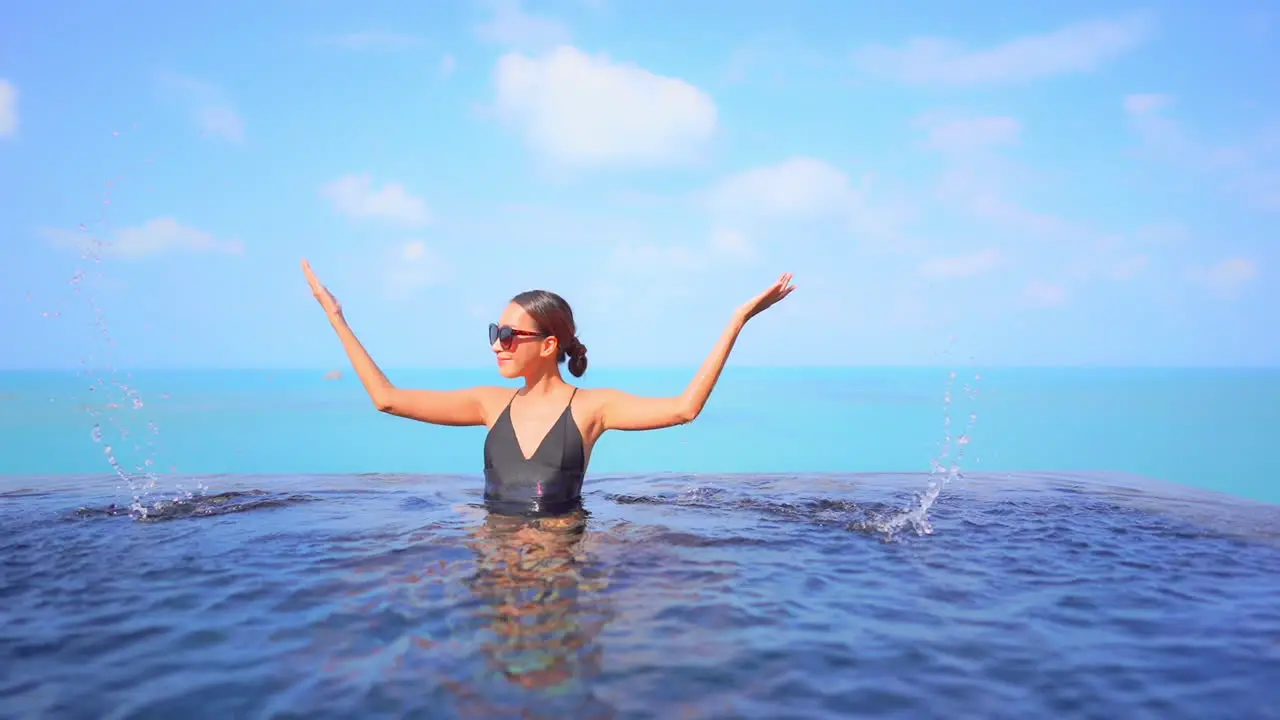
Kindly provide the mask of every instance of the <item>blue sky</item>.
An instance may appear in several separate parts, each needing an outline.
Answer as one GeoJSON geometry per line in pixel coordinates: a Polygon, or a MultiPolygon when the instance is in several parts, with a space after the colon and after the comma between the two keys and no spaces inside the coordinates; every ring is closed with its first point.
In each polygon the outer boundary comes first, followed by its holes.
{"type": "Polygon", "coordinates": [[[0,60],[0,321],[7,332],[0,367],[75,367],[83,358],[138,367],[340,367],[342,353],[297,268],[304,255],[343,303],[350,323],[384,367],[489,365],[484,327],[513,293],[535,286],[557,290],[574,304],[593,366],[694,365],[704,356],[736,306],[785,271],[794,271],[799,291],[748,327],[734,357],[741,364],[941,364],[960,355],[986,365],[1052,364],[1275,365],[1280,359],[1274,316],[1280,217],[1280,86],[1280,12],[1267,3],[985,3],[960,10],[933,3],[580,0],[417,2],[115,2],[67,11],[24,0],[6,5],[0,60]],[[82,257],[90,239],[102,240],[100,260],[82,257]]]}

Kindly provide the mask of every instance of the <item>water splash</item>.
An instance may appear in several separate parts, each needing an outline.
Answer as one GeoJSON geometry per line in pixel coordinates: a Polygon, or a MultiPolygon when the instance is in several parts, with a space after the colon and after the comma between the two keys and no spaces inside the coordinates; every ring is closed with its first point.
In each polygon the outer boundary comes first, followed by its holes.
{"type": "MultiPolygon", "coordinates": [[[[915,495],[915,505],[881,520],[878,529],[883,532],[886,541],[892,541],[898,533],[908,528],[918,535],[930,535],[934,530],[928,514],[944,488],[954,479],[963,478],[961,463],[970,444],[978,417],[976,411],[969,411],[964,430],[957,435],[953,434],[952,419],[955,402],[954,394],[958,375],[957,371],[950,370],[943,395],[943,438],[940,442],[937,453],[930,461],[929,479],[926,488],[915,495]]],[[[971,403],[976,401],[982,377],[981,373],[974,373],[971,381],[964,383],[961,389],[966,399],[971,403]]]]}
{"type": "MultiPolygon", "coordinates": [[[[735,509],[763,513],[774,518],[844,529],[879,537],[886,543],[894,542],[906,530],[920,536],[931,535],[934,531],[929,513],[950,481],[963,478],[962,465],[971,443],[978,416],[976,411],[968,410],[964,427],[959,433],[953,432],[953,417],[960,403],[956,387],[962,375],[954,369],[948,373],[942,396],[942,436],[935,455],[931,459],[927,485],[923,490],[914,494],[914,502],[904,508],[898,501],[864,500],[824,497],[808,498],[801,501],[781,501],[753,492],[743,496],[722,486],[686,485],[677,492],[652,494],[606,493],[606,499],[619,504],[648,504],[703,508],[713,510],[735,509]]],[[[975,371],[969,380],[964,381],[959,390],[967,404],[976,403],[983,376],[975,371]]],[[[767,477],[754,476],[757,481],[768,484],[774,481],[767,477]]]]}
{"type": "MultiPolygon", "coordinates": [[[[167,504],[192,498],[207,491],[204,484],[198,481],[194,492],[176,485],[174,497],[155,496],[159,479],[153,470],[160,452],[160,428],[154,420],[145,420],[146,432],[132,433],[129,426],[131,418],[146,413],[147,404],[140,391],[133,383],[133,373],[118,369],[116,341],[111,332],[103,308],[89,290],[94,280],[103,281],[102,264],[111,253],[110,226],[107,211],[112,204],[112,195],[120,178],[107,180],[101,200],[98,218],[93,224],[78,223],[76,231],[67,235],[79,252],[80,265],[67,280],[71,299],[78,299],[89,313],[89,323],[101,345],[97,353],[91,350],[80,357],[77,375],[85,380],[92,399],[82,405],[92,423],[90,439],[100,447],[104,458],[122,484],[117,487],[131,494],[130,515],[143,520],[167,504]],[[138,462],[126,463],[123,459],[130,446],[138,462]]],[[[59,319],[70,311],[63,300],[54,309],[41,311],[42,318],[59,319]]]]}
{"type": "Polygon", "coordinates": [[[140,522],[161,522],[191,518],[214,517],[243,512],[280,508],[308,502],[317,502],[320,498],[304,493],[273,493],[261,490],[214,492],[157,502],[140,513],[132,507],[126,508],[112,504],[104,507],[81,506],[71,514],[76,518],[109,518],[127,515],[140,522]]]}

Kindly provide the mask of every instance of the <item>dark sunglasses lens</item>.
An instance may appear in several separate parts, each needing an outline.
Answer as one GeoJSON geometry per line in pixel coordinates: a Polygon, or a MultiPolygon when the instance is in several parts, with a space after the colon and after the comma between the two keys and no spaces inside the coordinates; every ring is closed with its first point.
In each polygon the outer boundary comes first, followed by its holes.
{"type": "Polygon", "coordinates": [[[490,326],[490,342],[491,346],[495,342],[499,342],[501,348],[508,351],[512,346],[515,335],[514,330],[508,326],[498,326],[492,323],[490,326]]]}

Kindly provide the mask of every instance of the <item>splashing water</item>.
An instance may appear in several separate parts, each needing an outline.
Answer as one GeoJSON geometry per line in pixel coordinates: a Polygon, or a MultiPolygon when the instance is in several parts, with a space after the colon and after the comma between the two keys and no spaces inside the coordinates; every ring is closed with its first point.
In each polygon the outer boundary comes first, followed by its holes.
{"type": "MultiPolygon", "coordinates": [[[[90,323],[104,347],[98,355],[91,351],[81,356],[77,375],[88,382],[87,389],[96,399],[83,405],[92,422],[90,439],[101,447],[105,460],[132,496],[130,515],[145,520],[148,514],[165,506],[166,497],[153,497],[159,481],[153,470],[160,449],[158,424],[146,421],[146,432],[135,435],[129,430],[127,413],[143,413],[147,405],[139,389],[131,385],[133,377],[131,372],[120,373],[115,362],[116,342],[110,331],[104,311],[87,289],[93,279],[102,280],[101,266],[113,243],[105,238],[109,227],[107,209],[112,205],[112,195],[117,179],[107,181],[101,202],[96,233],[84,223],[79,223],[74,234],[82,262],[99,269],[92,277],[84,267],[76,268],[68,280],[72,296],[82,300],[90,315],[90,323]],[[141,460],[130,467],[121,457],[130,445],[141,460]]],[[[176,495],[169,502],[188,500],[206,491],[205,484],[198,482],[194,493],[176,485],[176,495]]],[[[67,310],[63,308],[41,311],[42,318],[61,319],[67,310]]]]}
{"type": "MultiPolygon", "coordinates": [[[[977,412],[970,411],[964,429],[959,435],[953,435],[952,420],[954,401],[953,395],[958,374],[954,369],[949,372],[943,399],[943,437],[937,453],[931,461],[929,479],[925,490],[916,494],[916,506],[881,520],[879,527],[887,541],[892,541],[897,533],[909,528],[919,535],[930,535],[934,530],[928,514],[944,488],[954,479],[963,478],[961,464],[972,437],[977,418],[977,412]]],[[[976,401],[982,375],[975,372],[971,383],[965,383],[962,389],[967,401],[976,401]]]]}

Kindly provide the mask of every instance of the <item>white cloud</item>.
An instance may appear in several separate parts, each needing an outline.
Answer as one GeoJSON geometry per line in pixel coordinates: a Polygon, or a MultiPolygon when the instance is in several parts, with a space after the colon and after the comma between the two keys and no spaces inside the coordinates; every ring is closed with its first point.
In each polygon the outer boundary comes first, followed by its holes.
{"type": "Polygon", "coordinates": [[[1057,245],[1065,255],[1058,263],[1058,269],[1065,272],[1074,281],[1086,284],[1101,281],[1130,281],[1146,274],[1153,264],[1153,259],[1168,258],[1174,247],[1191,237],[1189,231],[1181,225],[1166,222],[1148,224],[1127,232],[1095,233],[1073,227],[1069,236],[1057,245]]]}
{"type": "Polygon", "coordinates": [[[824,161],[807,157],[794,157],[774,165],[759,167],[730,176],[720,181],[710,194],[710,207],[714,213],[735,216],[754,214],[767,218],[806,217],[848,211],[856,199],[856,193],[848,177],[842,172],[824,161]]]}
{"type": "Polygon", "coordinates": [[[447,53],[441,58],[440,65],[440,72],[442,76],[447,77],[451,76],[456,69],[456,58],[451,54],[447,53]]]}
{"type": "Polygon", "coordinates": [[[370,174],[353,174],[338,179],[322,187],[321,194],[328,199],[337,211],[351,217],[381,219],[408,227],[421,227],[431,221],[431,214],[424,200],[412,194],[400,183],[384,183],[380,188],[375,186],[370,174]]]}
{"type": "Polygon", "coordinates": [[[423,41],[420,37],[408,34],[382,31],[361,31],[325,38],[321,42],[352,51],[391,50],[400,50],[420,45],[423,41]]]}
{"type": "Polygon", "coordinates": [[[1022,126],[1014,117],[1001,116],[949,117],[944,113],[932,112],[918,117],[915,122],[926,134],[925,145],[948,156],[949,166],[941,173],[937,187],[937,198],[972,216],[989,220],[1023,231],[1038,232],[1055,232],[1064,229],[1065,223],[1060,219],[1028,209],[1009,197],[1008,187],[1014,184],[1021,171],[1012,163],[998,155],[997,147],[1019,143],[1022,126]]]}
{"type": "Polygon", "coordinates": [[[1032,280],[1024,287],[1024,295],[1031,304],[1038,307],[1055,307],[1062,306],[1066,301],[1066,289],[1064,285],[1037,280],[1032,280]]]}
{"type": "Polygon", "coordinates": [[[1139,44],[1147,35],[1150,26],[1141,15],[1118,19],[1076,23],[1051,32],[1020,37],[986,49],[968,49],[950,41],[934,37],[914,38],[898,49],[877,45],[864,48],[855,54],[855,62],[864,72],[909,84],[958,86],[1006,84],[1065,74],[1092,71],[1139,44]]]}
{"type": "Polygon", "coordinates": [[[999,250],[992,248],[965,255],[933,258],[923,263],[919,270],[922,275],[930,277],[970,277],[988,272],[999,266],[1003,261],[1003,257],[999,250]]]}
{"type": "Polygon", "coordinates": [[[504,47],[539,50],[570,41],[569,28],[559,20],[527,14],[522,8],[520,0],[487,0],[486,4],[492,11],[491,18],[476,27],[476,33],[482,41],[504,47]]]}
{"type": "Polygon", "coordinates": [[[1133,94],[1124,97],[1123,108],[1135,132],[1152,158],[1180,164],[1192,170],[1220,179],[1219,187],[1227,188],[1247,203],[1263,211],[1280,212],[1280,172],[1276,168],[1275,156],[1280,149],[1280,126],[1268,126],[1255,136],[1226,145],[1219,145],[1195,139],[1181,124],[1170,116],[1175,101],[1171,96],[1156,94],[1133,94]]]}
{"type": "Polygon", "coordinates": [[[44,235],[55,246],[88,254],[136,258],[171,252],[204,253],[239,255],[244,254],[244,244],[238,239],[220,238],[210,233],[182,224],[171,218],[161,217],[149,221],[139,226],[124,228],[105,238],[99,238],[88,233],[56,229],[45,230],[44,235]]]}
{"type": "Polygon", "coordinates": [[[821,160],[802,156],[791,158],[773,165],[763,166],[725,177],[709,190],[707,197],[707,207],[717,228],[748,234],[771,222],[799,220],[828,220],[836,222],[841,230],[872,235],[885,235],[891,232],[901,219],[900,214],[891,210],[872,208],[862,187],[857,187],[843,171],[821,160]]]}
{"type": "Polygon", "coordinates": [[[761,166],[725,176],[697,196],[698,205],[705,211],[710,227],[707,247],[721,263],[726,260],[746,265],[756,264],[764,255],[762,249],[770,245],[787,254],[796,249],[791,243],[831,243],[837,246],[869,239],[878,250],[901,250],[903,242],[900,231],[910,217],[900,206],[869,200],[870,177],[856,183],[840,169],[820,159],[798,156],[770,165],[761,166]]]}
{"type": "Polygon", "coordinates": [[[396,299],[405,299],[421,288],[442,283],[447,278],[450,268],[440,255],[421,240],[411,240],[395,248],[388,258],[385,289],[389,296],[396,299]]]}
{"type": "Polygon", "coordinates": [[[1257,279],[1260,273],[1256,261],[1243,257],[1231,257],[1222,260],[1207,268],[1202,272],[1200,279],[1213,294],[1224,299],[1237,299],[1245,287],[1257,279]]]}
{"type": "Polygon", "coordinates": [[[6,79],[0,78],[0,137],[9,137],[16,134],[19,122],[18,113],[18,91],[16,86],[6,79]]]}
{"type": "Polygon", "coordinates": [[[161,73],[160,83],[174,93],[188,108],[202,135],[238,143],[244,140],[244,122],[225,93],[213,84],[198,79],[170,73],[161,73]]]}
{"type": "Polygon", "coordinates": [[[1022,125],[1017,119],[1005,116],[985,116],[947,119],[934,114],[928,114],[918,120],[927,133],[926,147],[943,152],[956,154],[987,150],[1003,145],[1011,145],[1019,142],[1022,125]]]}
{"type": "Polygon", "coordinates": [[[924,146],[947,156],[948,164],[940,174],[936,188],[936,197],[944,203],[975,217],[986,219],[1024,231],[1044,232],[1056,229],[1062,224],[1057,219],[1031,211],[1010,198],[1007,187],[1016,168],[996,152],[999,147],[1019,143],[1022,126],[1017,119],[1006,116],[956,116],[946,112],[932,111],[918,116],[913,123],[925,133],[924,146]]]}
{"type": "Polygon", "coordinates": [[[677,165],[693,161],[718,129],[717,109],[710,95],[683,80],[658,75],[630,63],[614,62],[603,54],[589,55],[571,46],[560,46],[537,58],[511,52],[498,60],[495,76],[498,110],[509,120],[520,126],[530,147],[552,162],[566,166],[585,167],[619,166],[646,167],[677,165]]]}

